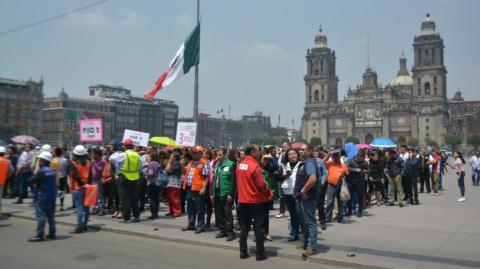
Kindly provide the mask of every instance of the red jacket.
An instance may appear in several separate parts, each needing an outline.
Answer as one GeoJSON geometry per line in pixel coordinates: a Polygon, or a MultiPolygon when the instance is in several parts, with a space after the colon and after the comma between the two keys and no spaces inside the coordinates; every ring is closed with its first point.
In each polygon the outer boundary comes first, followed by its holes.
{"type": "Polygon", "coordinates": [[[259,164],[254,158],[250,156],[246,156],[246,158],[238,164],[236,168],[236,172],[238,195],[238,203],[245,203],[250,204],[263,203],[272,200],[272,194],[266,185],[265,180],[262,174],[261,168],[259,164]]]}

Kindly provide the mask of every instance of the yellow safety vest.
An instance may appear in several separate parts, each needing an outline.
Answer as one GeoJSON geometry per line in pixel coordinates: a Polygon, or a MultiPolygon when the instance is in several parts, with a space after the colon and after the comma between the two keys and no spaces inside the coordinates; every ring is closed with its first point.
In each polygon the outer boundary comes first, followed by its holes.
{"type": "Polygon", "coordinates": [[[140,178],[140,173],[139,173],[141,162],[139,154],[131,150],[127,150],[125,153],[126,156],[125,161],[121,169],[122,174],[124,175],[126,179],[131,180],[139,180],[140,178]]]}

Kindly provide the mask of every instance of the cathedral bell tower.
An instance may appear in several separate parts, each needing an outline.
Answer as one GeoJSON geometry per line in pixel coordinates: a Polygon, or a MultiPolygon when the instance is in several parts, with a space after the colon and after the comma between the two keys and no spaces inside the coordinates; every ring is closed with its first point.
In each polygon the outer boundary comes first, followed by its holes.
{"type": "Polygon", "coordinates": [[[305,82],[305,102],[306,106],[312,105],[316,106],[320,105],[325,106],[338,103],[338,79],[336,75],[336,62],[335,51],[333,51],[327,47],[327,38],[323,33],[320,27],[319,32],[315,38],[315,47],[307,51],[306,59],[307,65],[307,73],[304,78],[305,82]]]}
{"type": "Polygon", "coordinates": [[[444,63],[444,47],[443,40],[436,31],[435,22],[430,19],[430,14],[427,14],[421,26],[421,33],[419,36],[415,36],[413,45],[414,51],[414,65],[412,69],[414,91],[414,95],[423,99],[447,100],[446,86],[446,74],[447,72],[444,63]]]}

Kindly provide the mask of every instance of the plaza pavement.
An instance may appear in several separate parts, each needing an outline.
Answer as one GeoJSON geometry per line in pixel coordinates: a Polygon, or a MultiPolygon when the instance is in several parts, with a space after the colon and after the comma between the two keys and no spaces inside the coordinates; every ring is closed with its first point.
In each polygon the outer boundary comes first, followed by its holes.
{"type": "MultiPolygon", "coordinates": [[[[385,206],[368,208],[363,218],[352,217],[345,219],[345,224],[332,223],[325,232],[319,229],[319,245],[318,254],[308,258],[308,262],[360,268],[472,268],[480,268],[480,255],[478,255],[480,242],[480,187],[472,187],[471,173],[468,169],[465,181],[467,202],[458,203],[459,192],[454,172],[450,168],[444,180],[444,190],[440,196],[432,196],[424,193],[420,195],[420,206],[390,207],[385,206]],[[355,257],[347,257],[347,252],[355,252],[355,257]]],[[[142,214],[142,223],[124,224],[108,216],[91,216],[89,224],[92,229],[189,244],[231,250],[238,250],[238,239],[233,242],[227,242],[223,239],[215,239],[216,230],[208,231],[202,234],[195,234],[191,232],[181,232],[181,228],[186,225],[186,216],[174,219],[165,216],[167,205],[161,204],[161,218],[154,221],[145,220],[149,213],[142,214]]],[[[275,211],[270,212],[270,233],[274,241],[265,243],[270,256],[278,256],[302,261],[301,252],[295,248],[295,243],[287,243],[288,231],[288,218],[275,219],[275,211]]],[[[3,200],[3,211],[13,217],[34,220],[33,208],[29,206],[29,199],[22,205],[12,205],[13,200],[3,200]]],[[[75,214],[70,210],[56,213],[57,223],[74,227],[75,214]]],[[[31,234],[26,234],[24,238],[19,237],[18,240],[26,240],[33,235],[35,226],[32,221],[31,234]]],[[[255,244],[249,239],[249,247],[253,250],[255,244]]],[[[67,196],[66,201],[70,203],[71,197],[67,196]]],[[[73,237],[80,237],[85,236],[81,234],[73,237]]]]}

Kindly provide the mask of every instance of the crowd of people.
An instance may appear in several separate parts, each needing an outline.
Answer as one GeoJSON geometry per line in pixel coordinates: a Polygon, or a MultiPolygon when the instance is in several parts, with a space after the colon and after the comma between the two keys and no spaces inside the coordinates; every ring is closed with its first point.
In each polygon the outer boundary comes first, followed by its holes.
{"type": "MultiPolygon", "coordinates": [[[[402,145],[396,149],[358,150],[354,156],[347,157],[349,148],[331,147],[327,148],[315,147],[305,144],[298,149],[291,148],[288,142],[278,148],[271,146],[262,148],[257,145],[249,144],[244,149],[205,148],[198,146],[191,148],[136,147],[131,139],[126,139],[123,143],[87,148],[79,144],[72,149],[61,147],[23,145],[0,147],[0,194],[5,198],[16,198],[15,204],[21,204],[25,198],[32,196],[38,221],[36,235],[29,240],[33,242],[56,238],[55,221],[55,210],[66,210],[64,203],[66,193],[72,193],[72,208],[76,208],[77,224],[71,233],[78,234],[88,231],[87,222],[91,215],[103,216],[108,215],[125,223],[140,222],[141,211],[149,211],[151,220],[158,219],[161,201],[168,205],[168,216],[175,218],[187,214],[188,223],[182,230],[200,233],[215,226],[218,231],[215,237],[233,241],[236,237],[236,231],[240,231],[240,259],[248,258],[247,237],[253,225],[257,260],[265,260],[264,241],[272,241],[269,226],[270,213],[278,200],[279,206],[275,218],[284,218],[288,210],[289,242],[297,241],[303,256],[315,255],[317,240],[317,224],[324,231],[330,222],[344,223],[344,217],[354,216],[361,218],[368,206],[420,205],[419,192],[438,196],[443,187],[443,180],[447,166],[455,169],[461,196],[458,201],[465,202],[465,160],[459,151],[454,152],[454,165],[450,166],[447,161],[448,156],[436,148],[429,150],[423,147],[419,150],[402,145]],[[87,185],[96,185],[97,199],[93,206],[85,206],[87,185]],[[45,236],[45,226],[48,221],[49,233],[45,236]]],[[[480,150],[469,161],[473,171],[472,178],[473,184],[478,186],[480,181],[480,150]]]]}

